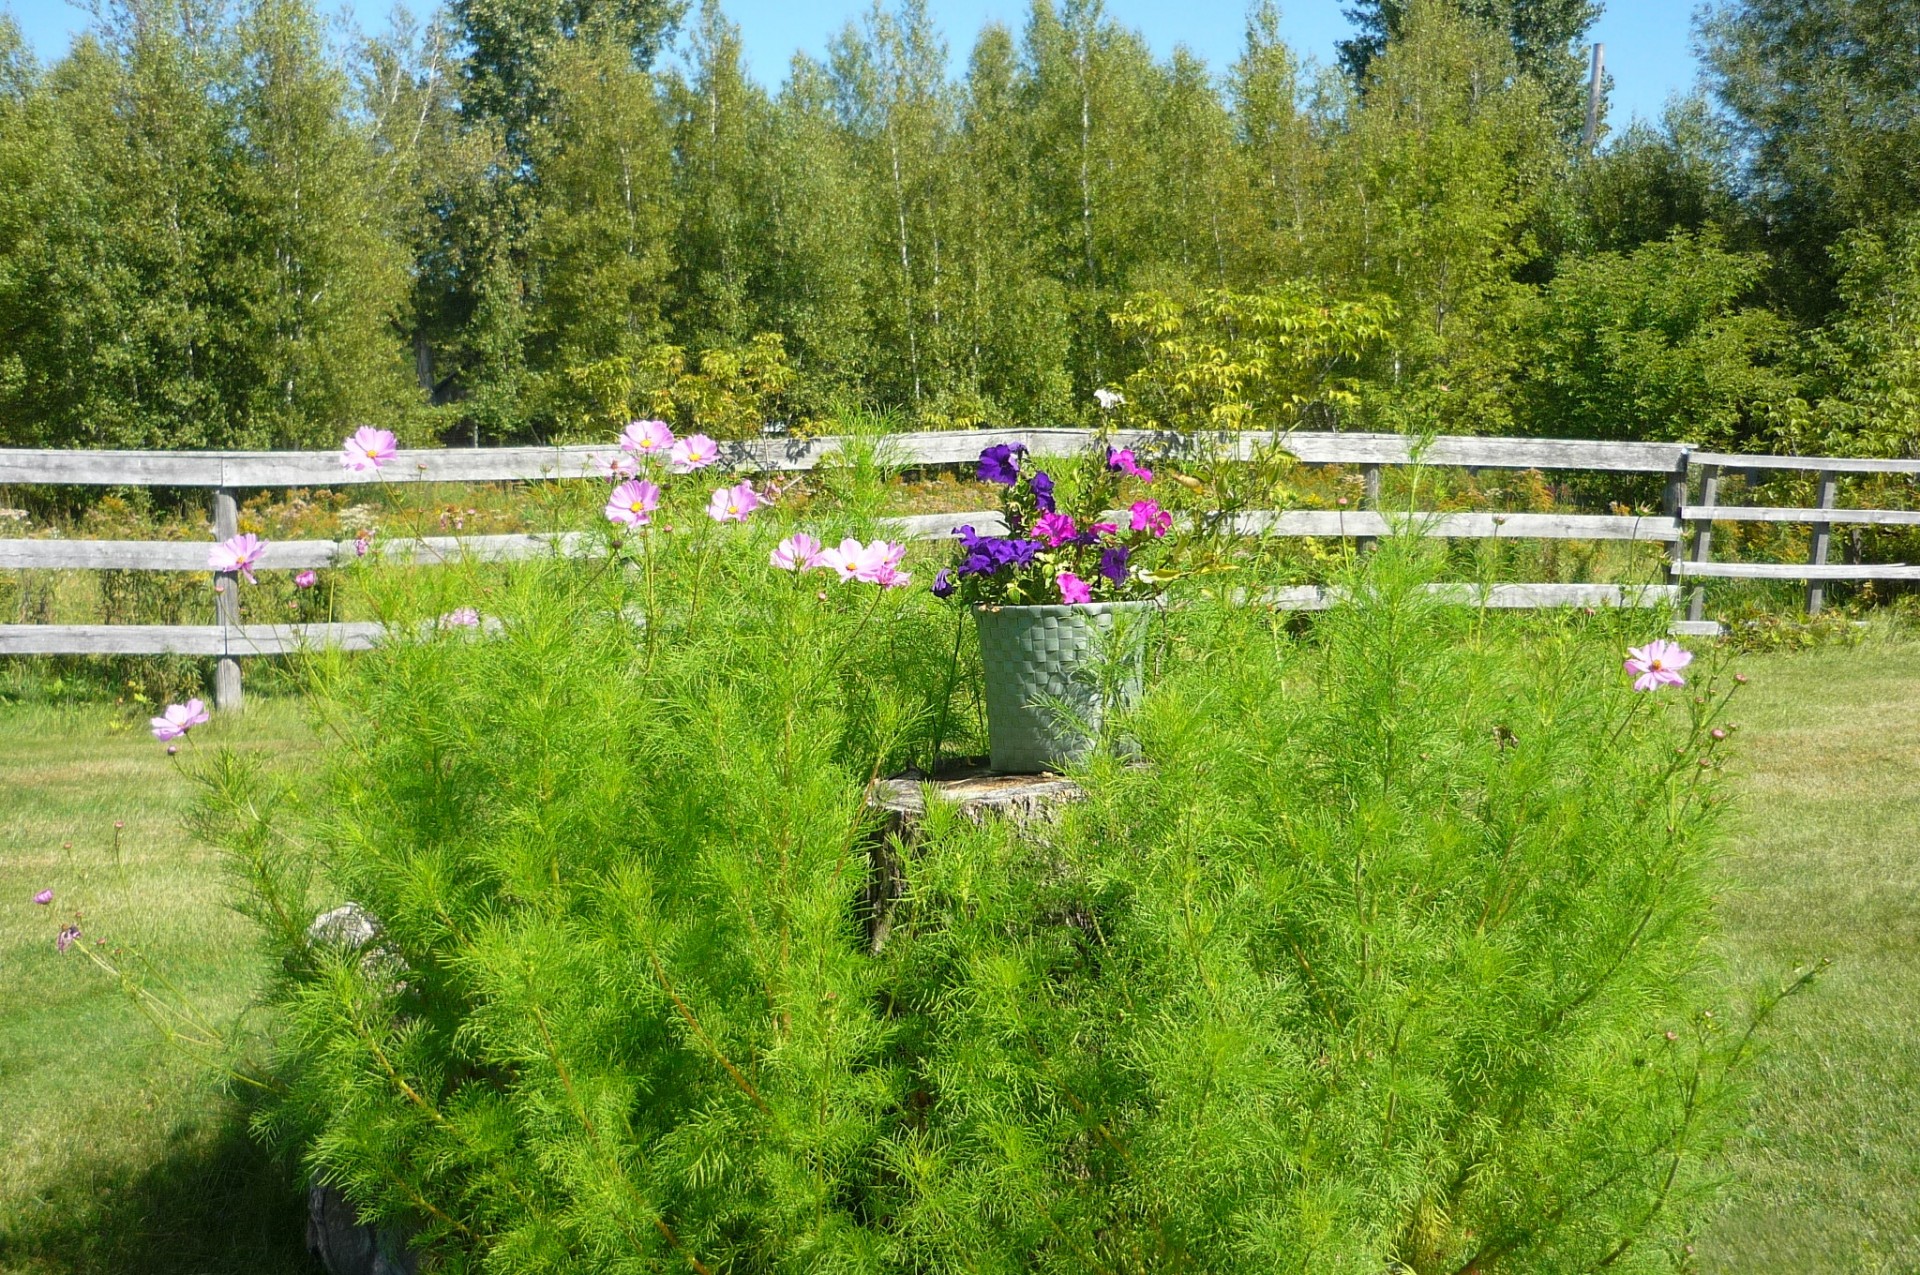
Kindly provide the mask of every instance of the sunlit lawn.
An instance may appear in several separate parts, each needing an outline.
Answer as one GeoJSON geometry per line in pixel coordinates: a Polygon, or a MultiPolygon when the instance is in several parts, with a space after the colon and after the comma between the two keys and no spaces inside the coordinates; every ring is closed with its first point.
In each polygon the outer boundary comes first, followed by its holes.
{"type": "MultiPolygon", "coordinates": [[[[216,854],[182,836],[179,818],[187,787],[152,736],[113,710],[0,707],[0,1270],[11,1272],[136,1272],[187,1273],[308,1271],[298,1195],[246,1136],[243,1113],[211,1073],[165,1045],[107,976],[77,951],[56,955],[54,934],[78,910],[83,944],[102,938],[143,951],[207,1012],[230,1021],[257,982],[258,962],[246,922],[225,907],[226,877],[216,854]],[[57,895],[51,907],[34,906],[31,896],[49,886],[57,895]]],[[[293,705],[261,702],[236,723],[218,725],[209,736],[297,762],[311,745],[293,705]]]]}
{"type": "Polygon", "coordinates": [[[1734,871],[1743,886],[1725,905],[1727,940],[1737,971],[1755,981],[1804,960],[1831,957],[1834,967],[1807,997],[1785,1007],[1763,1067],[1751,1132],[1732,1165],[1733,1200],[1699,1245],[1705,1269],[1718,1272],[1908,1272],[1920,1269],[1920,650],[1909,647],[1814,651],[1738,662],[1754,678],[1742,709],[1745,799],[1734,871]]]}
{"type": "MultiPolygon", "coordinates": [[[[186,789],[157,744],[107,709],[0,708],[0,1272],[270,1272],[307,1270],[297,1190],[245,1137],[242,1111],[214,1075],[165,1048],[104,975],[77,953],[54,954],[54,933],[76,908],[85,937],[140,947],[216,1017],[236,1014],[259,977],[245,922],[224,908],[225,880],[218,858],[177,831],[186,789]],[[46,886],[58,891],[52,908],[34,907],[30,896],[46,886]]],[[[1879,647],[1741,659],[1753,679],[1740,710],[1745,805],[1733,865],[1741,887],[1725,901],[1727,951],[1740,977],[1758,981],[1824,955],[1835,962],[1826,979],[1782,1013],[1763,1066],[1750,1133],[1729,1166],[1729,1203],[1697,1243],[1702,1268],[1715,1273],[1905,1271],[1920,1268],[1920,875],[1920,647],[1879,647]]],[[[294,706],[266,700],[208,735],[298,766],[313,746],[294,706]]]]}

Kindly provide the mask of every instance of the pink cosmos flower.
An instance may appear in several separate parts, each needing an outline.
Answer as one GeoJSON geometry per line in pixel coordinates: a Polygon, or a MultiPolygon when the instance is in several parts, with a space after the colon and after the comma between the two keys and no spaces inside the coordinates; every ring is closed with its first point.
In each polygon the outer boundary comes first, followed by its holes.
{"type": "Polygon", "coordinates": [[[617,454],[610,456],[593,456],[591,464],[602,476],[616,480],[634,477],[639,471],[639,462],[631,456],[624,454],[617,454]]]}
{"type": "Polygon", "coordinates": [[[709,437],[702,434],[696,434],[672,443],[668,454],[671,472],[682,474],[702,469],[714,463],[718,458],[717,444],[709,437]]]}
{"type": "Polygon", "coordinates": [[[1070,516],[1054,512],[1041,514],[1035,521],[1032,530],[1034,535],[1045,540],[1049,546],[1057,546],[1073,538],[1077,530],[1074,521],[1070,516]]]}
{"type": "Polygon", "coordinates": [[[35,894],[32,901],[37,905],[43,906],[47,906],[51,904],[54,898],[54,891],[51,889],[45,889],[35,894]]]}
{"type": "Polygon", "coordinates": [[[461,627],[479,627],[481,617],[475,608],[469,606],[456,609],[440,617],[439,624],[442,628],[461,627]]]}
{"type": "Polygon", "coordinates": [[[1629,648],[1623,670],[1634,675],[1633,690],[1642,692],[1655,690],[1665,686],[1685,686],[1685,680],[1679,671],[1687,666],[1693,658],[1692,654],[1676,643],[1666,639],[1658,639],[1640,648],[1629,648]]]}
{"type": "Polygon", "coordinates": [[[81,936],[81,929],[76,925],[70,924],[63,927],[59,932],[56,939],[56,948],[58,952],[64,954],[81,936]]]}
{"type": "Polygon", "coordinates": [[[770,554],[771,564],[779,569],[796,572],[811,569],[823,565],[822,559],[823,547],[820,541],[805,533],[797,533],[780,542],[770,554]]]}
{"type": "Polygon", "coordinates": [[[709,517],[718,522],[732,521],[744,522],[752,512],[762,506],[765,502],[749,481],[744,481],[730,488],[725,487],[714,490],[708,509],[709,517]]]}
{"type": "Polygon", "coordinates": [[[626,526],[644,526],[650,522],[652,513],[659,506],[660,490],[656,484],[643,479],[625,481],[614,489],[604,509],[605,516],[609,521],[626,526]]]}
{"type": "Polygon", "coordinates": [[[236,572],[249,584],[258,583],[253,572],[267,545],[252,533],[242,533],[212,547],[209,556],[209,568],[216,572],[227,573],[236,572]]]}
{"type": "Polygon", "coordinates": [[[906,550],[905,545],[895,542],[874,542],[884,550],[877,568],[872,573],[871,582],[887,589],[902,587],[910,583],[912,574],[900,570],[906,550]]]}
{"type": "Polygon", "coordinates": [[[299,572],[294,578],[294,585],[300,589],[306,589],[314,587],[317,583],[317,573],[310,569],[299,572]]]}
{"type": "Polygon", "coordinates": [[[341,461],[343,468],[352,472],[365,472],[377,470],[396,457],[398,449],[396,436],[388,430],[362,426],[351,436],[344,440],[341,461]]]}
{"type": "Polygon", "coordinates": [[[1156,537],[1165,536],[1170,529],[1172,522],[1171,513],[1161,509],[1157,502],[1150,500],[1143,500],[1134,503],[1130,508],[1131,518],[1131,530],[1136,531],[1150,531],[1156,537]]]}
{"type": "Polygon", "coordinates": [[[1071,572],[1061,571],[1056,578],[1061,594],[1063,603],[1068,604],[1086,603],[1091,601],[1091,592],[1090,585],[1071,572]]]}
{"type": "Polygon", "coordinates": [[[157,740],[164,742],[184,737],[191,728],[209,723],[210,717],[202,700],[193,697],[184,704],[169,705],[161,716],[150,718],[152,733],[157,740]]]}
{"type": "Polygon", "coordinates": [[[657,420],[637,420],[630,423],[623,432],[621,439],[621,448],[643,458],[667,455],[675,444],[675,437],[668,424],[657,420]]]}
{"type": "Polygon", "coordinates": [[[864,544],[852,538],[845,538],[837,549],[827,549],[820,554],[821,563],[834,569],[842,580],[876,584],[886,588],[900,587],[910,582],[911,576],[899,569],[905,555],[905,545],[879,540],[864,544]]]}

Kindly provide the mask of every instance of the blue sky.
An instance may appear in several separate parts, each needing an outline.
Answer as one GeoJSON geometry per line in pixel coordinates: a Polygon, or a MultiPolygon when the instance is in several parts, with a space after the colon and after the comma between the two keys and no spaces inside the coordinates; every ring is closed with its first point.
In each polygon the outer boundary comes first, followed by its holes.
{"type": "MultiPolygon", "coordinates": [[[[1614,81],[1611,121],[1617,130],[1634,114],[1655,119],[1669,96],[1692,88],[1697,68],[1691,52],[1691,5],[1675,0],[1611,0],[1593,35],[1606,45],[1606,63],[1614,81]]],[[[742,28],[748,58],[756,78],[771,85],[782,79],[795,49],[821,54],[831,33],[867,9],[866,0],[725,0],[726,11],[742,28]]],[[[1245,25],[1247,0],[1108,0],[1109,14],[1141,32],[1162,57],[1182,42],[1221,71],[1237,56],[1245,25]]],[[[56,58],[90,18],[84,9],[66,0],[0,0],[0,7],[11,11],[42,59],[56,58]]],[[[1349,31],[1340,9],[1352,0],[1298,0],[1283,9],[1283,31],[1297,52],[1325,63],[1333,61],[1335,42],[1349,31]]],[[[1018,30],[1028,7],[1027,0],[929,0],[929,7],[945,33],[956,59],[963,59],[975,32],[987,21],[1000,21],[1018,30]]],[[[383,26],[387,13],[383,0],[318,0],[326,12],[351,16],[367,29],[383,26]]]]}

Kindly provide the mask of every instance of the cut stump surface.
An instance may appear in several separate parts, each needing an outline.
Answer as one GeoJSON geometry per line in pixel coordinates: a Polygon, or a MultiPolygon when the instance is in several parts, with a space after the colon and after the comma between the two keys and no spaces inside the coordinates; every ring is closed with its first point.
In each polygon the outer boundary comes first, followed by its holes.
{"type": "Polygon", "coordinates": [[[956,805],[964,818],[980,823],[991,817],[1005,818],[1021,825],[1052,820],[1063,806],[1084,796],[1077,782],[1056,774],[996,774],[978,763],[944,768],[931,778],[917,770],[878,780],[868,795],[868,804],[883,815],[883,824],[871,847],[871,873],[866,891],[865,912],[870,950],[877,955],[885,945],[898,901],[906,891],[904,854],[918,837],[929,797],[956,805]]]}

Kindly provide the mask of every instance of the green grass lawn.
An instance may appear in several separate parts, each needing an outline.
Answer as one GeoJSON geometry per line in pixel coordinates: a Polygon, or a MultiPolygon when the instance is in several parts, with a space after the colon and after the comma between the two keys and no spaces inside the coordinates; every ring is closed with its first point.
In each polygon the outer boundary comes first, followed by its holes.
{"type": "MultiPolygon", "coordinates": [[[[259,971],[245,922],[224,908],[226,881],[218,857],[178,832],[186,787],[150,736],[107,709],[0,708],[0,1272],[307,1272],[298,1190],[245,1136],[243,1110],[215,1076],[165,1047],[101,971],[75,953],[55,955],[54,932],[78,908],[85,934],[144,950],[214,1017],[229,1018],[244,1006],[259,971]],[[51,909],[33,906],[30,896],[49,885],[59,894],[51,909]]],[[[1746,794],[1732,865],[1739,887],[1725,899],[1725,945],[1737,974],[1755,983],[1783,975],[1797,963],[1830,956],[1830,974],[1782,1011],[1761,1068],[1751,1128],[1729,1165],[1728,1205],[1698,1241],[1702,1269],[1711,1272],[1884,1272],[1920,1270],[1920,669],[1920,648],[1893,646],[1747,658],[1739,765],[1746,794]]],[[[293,706],[268,700],[207,736],[298,764],[314,745],[293,706]]]]}
{"type": "Polygon", "coordinates": [[[1717,1272],[1906,1272],[1920,1270],[1920,648],[1875,646],[1741,660],[1753,680],[1733,718],[1745,726],[1738,751],[1745,789],[1732,870],[1741,887],[1725,900],[1724,923],[1730,958],[1739,975],[1757,982],[1807,960],[1829,957],[1835,964],[1810,993],[1782,1008],[1763,1062],[1749,1135],[1735,1154],[1728,1207],[1700,1241],[1703,1268],[1717,1272]]]}
{"type": "MultiPolygon", "coordinates": [[[[180,833],[180,812],[189,788],[143,725],[105,707],[70,709],[0,707],[0,1272],[179,1273],[308,1271],[300,1195],[246,1135],[244,1111],[211,1073],[163,1042],[107,975],[76,951],[56,955],[54,934],[79,911],[84,944],[100,938],[143,951],[209,1014],[228,1022],[246,1003],[259,971],[248,923],[225,907],[227,879],[218,855],[180,833]],[[49,907],[34,906],[32,895],[49,886],[57,895],[49,907]]],[[[295,761],[313,745],[292,705],[267,701],[207,736],[295,761]]]]}

